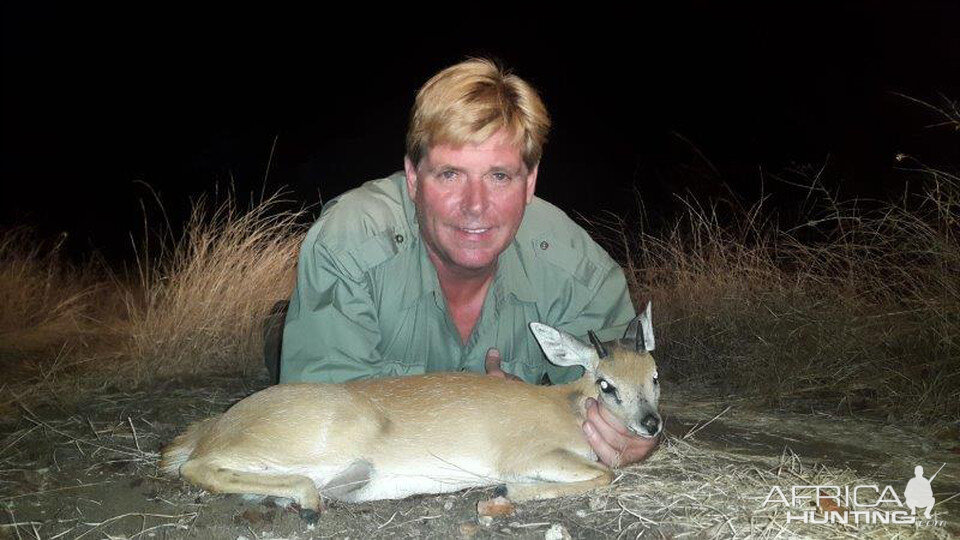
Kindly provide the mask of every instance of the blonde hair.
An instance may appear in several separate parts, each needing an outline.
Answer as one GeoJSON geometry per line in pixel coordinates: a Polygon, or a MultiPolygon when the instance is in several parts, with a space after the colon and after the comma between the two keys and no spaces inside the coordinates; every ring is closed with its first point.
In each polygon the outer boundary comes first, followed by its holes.
{"type": "Polygon", "coordinates": [[[480,144],[501,129],[505,129],[514,144],[520,147],[522,157],[527,167],[532,168],[539,162],[550,125],[550,120],[546,108],[535,89],[519,77],[510,73],[489,59],[472,58],[442,70],[425,83],[418,93],[412,112],[406,139],[406,155],[414,165],[418,165],[431,146],[438,144],[461,146],[465,144],[480,144]]]}

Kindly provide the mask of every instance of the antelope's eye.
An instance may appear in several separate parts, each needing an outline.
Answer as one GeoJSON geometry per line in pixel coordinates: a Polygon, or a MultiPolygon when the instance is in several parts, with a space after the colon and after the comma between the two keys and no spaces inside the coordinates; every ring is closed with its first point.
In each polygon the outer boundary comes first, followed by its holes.
{"type": "Polygon", "coordinates": [[[614,386],[604,379],[600,379],[598,382],[599,388],[605,393],[612,394],[616,392],[614,386]]]}
{"type": "Polygon", "coordinates": [[[654,372],[652,377],[653,381],[654,384],[658,384],[659,380],[658,372],[654,372]]]}

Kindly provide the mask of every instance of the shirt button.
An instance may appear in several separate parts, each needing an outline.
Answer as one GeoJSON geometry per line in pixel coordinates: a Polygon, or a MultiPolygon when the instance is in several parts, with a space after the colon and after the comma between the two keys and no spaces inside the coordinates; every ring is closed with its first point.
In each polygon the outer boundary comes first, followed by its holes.
{"type": "Polygon", "coordinates": [[[542,250],[546,250],[549,248],[549,244],[546,240],[542,240],[539,245],[542,250]]]}
{"type": "Polygon", "coordinates": [[[398,233],[399,234],[396,234],[394,240],[395,238],[396,243],[401,244],[403,243],[404,239],[403,235],[398,233]]]}

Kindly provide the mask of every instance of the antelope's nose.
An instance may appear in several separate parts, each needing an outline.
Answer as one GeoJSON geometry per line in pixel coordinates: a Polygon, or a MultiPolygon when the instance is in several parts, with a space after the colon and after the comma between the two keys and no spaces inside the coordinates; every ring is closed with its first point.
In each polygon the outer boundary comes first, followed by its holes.
{"type": "Polygon", "coordinates": [[[641,420],[641,425],[650,437],[658,435],[662,426],[660,418],[654,414],[649,414],[641,420]]]}

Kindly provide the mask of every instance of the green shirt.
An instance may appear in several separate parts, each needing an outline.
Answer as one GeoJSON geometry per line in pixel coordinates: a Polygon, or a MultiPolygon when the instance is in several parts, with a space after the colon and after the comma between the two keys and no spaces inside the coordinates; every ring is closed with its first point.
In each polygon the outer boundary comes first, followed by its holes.
{"type": "Polygon", "coordinates": [[[475,328],[465,345],[447,312],[437,275],[420,237],[415,208],[408,195],[403,171],[382,179],[371,181],[328,202],[304,240],[299,257],[297,280],[285,322],[281,364],[281,382],[341,382],[361,378],[406,375],[437,371],[484,371],[485,351],[494,346],[502,352],[502,369],[536,384],[546,373],[554,383],[571,381],[581,375],[583,369],[552,366],[544,357],[527,324],[536,320],[584,338],[592,328],[603,341],[620,337],[635,314],[621,267],[560,209],[536,197],[528,206],[515,239],[498,259],[498,267],[475,328]]]}

